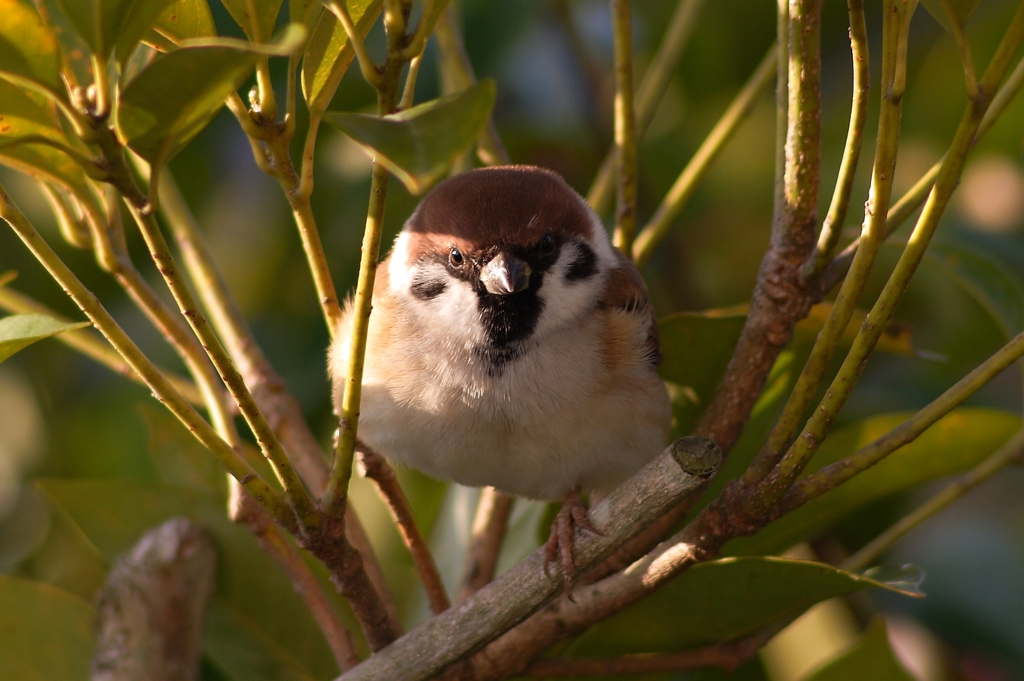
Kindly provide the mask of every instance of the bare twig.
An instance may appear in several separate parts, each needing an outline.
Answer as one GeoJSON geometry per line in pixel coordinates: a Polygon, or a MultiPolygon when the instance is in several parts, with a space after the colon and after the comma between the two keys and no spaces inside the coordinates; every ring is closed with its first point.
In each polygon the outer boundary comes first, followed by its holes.
{"type": "MultiPolygon", "coordinates": [[[[694,28],[703,0],[680,0],[663,37],[660,45],[640,83],[635,100],[637,139],[642,139],[650,125],[658,106],[677,67],[684,48],[694,28]]],[[[613,195],[613,184],[615,161],[615,151],[613,147],[606,156],[587,195],[587,202],[598,213],[604,213],[613,195]]]]}
{"type": "Polygon", "coordinates": [[[611,7],[614,38],[615,76],[616,91],[614,100],[617,192],[617,204],[613,244],[631,258],[636,228],[637,168],[637,135],[633,93],[632,26],[631,0],[611,0],[611,7]]]}
{"type": "Polygon", "coordinates": [[[515,498],[499,491],[492,487],[486,487],[481,490],[471,531],[470,545],[466,555],[460,590],[457,597],[457,602],[461,603],[493,580],[498,558],[515,498]]]}
{"type": "Polygon", "coordinates": [[[373,481],[389,510],[402,538],[412,557],[416,569],[423,584],[432,609],[435,614],[442,612],[450,607],[450,602],[432,555],[416,524],[412,509],[398,481],[394,471],[385,459],[360,443],[357,450],[360,465],[365,476],[373,481]]]}
{"type": "Polygon", "coordinates": [[[713,162],[752,110],[758,99],[774,80],[777,55],[777,45],[773,44],[751,76],[697,150],[667,194],[655,213],[637,237],[633,247],[633,257],[638,267],[646,263],[658,245],[663,239],[713,162]]]}
{"type": "Polygon", "coordinates": [[[814,253],[804,266],[801,274],[806,279],[818,278],[831,258],[839,241],[848,207],[859,159],[867,110],[870,79],[868,42],[863,0],[848,0],[848,9],[850,21],[850,36],[854,81],[849,129],[845,148],[831,204],[822,226],[814,253]]]}

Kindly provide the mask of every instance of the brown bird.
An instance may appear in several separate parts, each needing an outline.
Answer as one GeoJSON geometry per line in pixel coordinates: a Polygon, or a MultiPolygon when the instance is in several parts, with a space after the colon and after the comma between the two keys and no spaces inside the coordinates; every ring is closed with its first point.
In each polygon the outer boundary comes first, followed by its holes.
{"type": "MultiPolygon", "coordinates": [[[[412,466],[433,477],[472,486],[491,485],[506,493],[535,499],[564,501],[547,544],[548,562],[560,556],[567,586],[576,577],[571,548],[574,525],[590,528],[580,491],[606,494],[660,452],[665,445],[671,417],[669,398],[655,370],[660,357],[657,330],[643,281],[633,264],[611,245],[599,218],[557,174],[537,167],[511,166],[473,170],[443,181],[421,201],[378,271],[370,320],[358,430],[359,438],[392,461],[412,466]]],[[[346,375],[352,309],[349,303],[328,356],[336,409],[340,403],[346,375]]]]}

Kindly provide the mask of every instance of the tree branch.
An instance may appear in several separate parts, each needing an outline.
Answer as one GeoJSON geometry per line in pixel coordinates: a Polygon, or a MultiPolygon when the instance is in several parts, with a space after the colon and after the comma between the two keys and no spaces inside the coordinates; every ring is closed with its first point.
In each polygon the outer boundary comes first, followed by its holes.
{"type": "MultiPolygon", "coordinates": [[[[436,617],[340,677],[345,681],[357,681],[386,678],[390,681],[410,681],[430,678],[469,652],[482,646],[527,617],[563,589],[563,580],[558,570],[547,576],[543,568],[544,551],[542,547],[459,606],[436,617]]],[[[601,534],[579,533],[574,542],[576,567],[584,572],[607,556],[619,545],[698,488],[713,475],[722,458],[714,444],[702,438],[683,438],[675,443],[591,510],[589,516],[601,534]]],[[[532,655],[519,658],[523,668],[532,655]]],[[[585,587],[586,593],[597,587],[585,587]]],[[[557,603],[569,602],[560,598],[557,603]]]]}

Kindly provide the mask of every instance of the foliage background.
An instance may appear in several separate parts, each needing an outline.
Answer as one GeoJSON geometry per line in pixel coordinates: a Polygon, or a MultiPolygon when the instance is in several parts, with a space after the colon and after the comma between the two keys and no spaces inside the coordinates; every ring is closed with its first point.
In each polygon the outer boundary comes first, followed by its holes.
{"type": "MultiPolygon", "coordinates": [[[[158,480],[147,450],[146,391],[52,341],[34,345],[0,367],[0,569],[56,584],[91,600],[103,577],[104,563],[65,519],[52,513],[30,482],[37,477],[158,480]]],[[[525,0],[513,3],[467,0],[462,4],[466,45],[478,76],[493,76],[499,84],[495,120],[514,162],[550,166],[584,194],[612,139],[612,33],[606,2],[595,0],[525,0]]],[[[324,363],[327,338],[308,270],[279,188],[254,165],[248,143],[234,119],[225,111],[170,165],[256,335],[325,443],[334,427],[324,363]]],[[[1024,677],[1024,476],[1011,469],[898,545],[889,563],[912,562],[926,569],[926,601],[880,599],[881,608],[917,619],[953,650],[964,679],[1024,677]]],[[[658,314],[740,304],[748,298],[767,242],[773,202],[774,103],[766,96],[722,155],[678,221],[676,229],[644,270],[658,314]]],[[[639,223],[649,215],[775,36],[775,7],[765,0],[707,1],[678,71],[640,150],[639,223]]],[[[1001,330],[986,310],[940,265],[927,259],[896,315],[914,329],[915,346],[944,357],[943,361],[876,354],[841,417],[846,422],[888,411],[921,408],[1004,343],[1001,330]]],[[[1024,282],[1024,99],[1019,97],[972,154],[953,206],[943,219],[937,241],[986,253],[1024,282]]],[[[914,18],[895,195],[902,193],[940,156],[962,111],[963,87],[954,41],[921,9],[914,18]]],[[[369,183],[369,160],[335,129],[322,130],[313,205],[339,292],[354,286],[369,183]]],[[[160,365],[177,366],[176,356],[85,254],[63,244],[47,206],[29,179],[0,167],[0,180],[88,287],[106,301],[128,332],[160,365]]],[[[845,3],[826,2],[823,15],[823,205],[827,205],[848,123],[850,74],[845,3]]],[[[352,492],[408,620],[423,618],[411,565],[388,516],[365,482],[356,478],[352,492]]],[[[81,316],[10,231],[0,228],[0,270],[18,269],[18,286],[67,316],[81,316]]],[[[929,494],[926,489],[873,504],[842,522],[831,537],[852,551],[929,494]]],[[[428,536],[442,503],[471,516],[471,493],[446,493],[446,487],[409,470],[399,473],[428,536]]],[[[968,27],[978,65],[985,63],[1017,3],[1006,0],[985,0],[968,27]]],[[[672,3],[637,0],[634,23],[638,63],[650,57],[673,10],[672,3]]],[[[1021,411],[1021,378],[1009,370],[968,401],[1013,412],[1021,411]]],[[[371,112],[376,98],[356,69],[349,69],[331,109],[371,112]]],[[[417,202],[393,182],[387,207],[385,243],[389,243],[417,202]]],[[[437,96],[439,84],[431,45],[417,87],[417,102],[437,96]]],[[[885,247],[864,299],[872,301],[899,251],[885,247]]],[[[219,3],[211,3],[220,35],[242,35],[219,3]]],[[[853,205],[865,198],[871,154],[864,150],[853,205]]],[[[873,57],[879,53],[878,3],[867,2],[873,57]]],[[[383,36],[379,24],[368,39],[372,54],[382,54],[383,36]]],[[[866,137],[872,139],[879,92],[874,87],[866,137]]],[[[144,255],[137,234],[127,230],[134,254],[144,255]]],[[[873,84],[878,83],[878,58],[873,59],[873,84]]],[[[159,291],[156,272],[143,269],[159,291]]],[[[857,228],[855,208],[847,226],[857,228]]]]}

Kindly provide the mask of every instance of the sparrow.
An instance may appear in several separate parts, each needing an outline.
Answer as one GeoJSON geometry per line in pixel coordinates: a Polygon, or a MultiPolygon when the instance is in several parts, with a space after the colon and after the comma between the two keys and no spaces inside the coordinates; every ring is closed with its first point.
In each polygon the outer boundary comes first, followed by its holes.
{"type": "MultiPolygon", "coordinates": [[[[540,500],[563,500],[546,547],[546,564],[560,557],[567,589],[576,575],[571,548],[575,526],[591,530],[581,492],[605,495],[664,449],[671,420],[670,401],[656,370],[660,358],[657,328],[644,283],[634,264],[612,245],[600,220],[581,197],[555,172],[532,166],[503,166],[472,170],[440,182],[417,206],[377,271],[368,333],[358,429],[358,439],[393,462],[416,468],[432,477],[471,486],[492,486],[508,494],[540,500]]],[[[349,300],[328,355],[336,412],[346,381],[352,308],[349,300]]]]}

